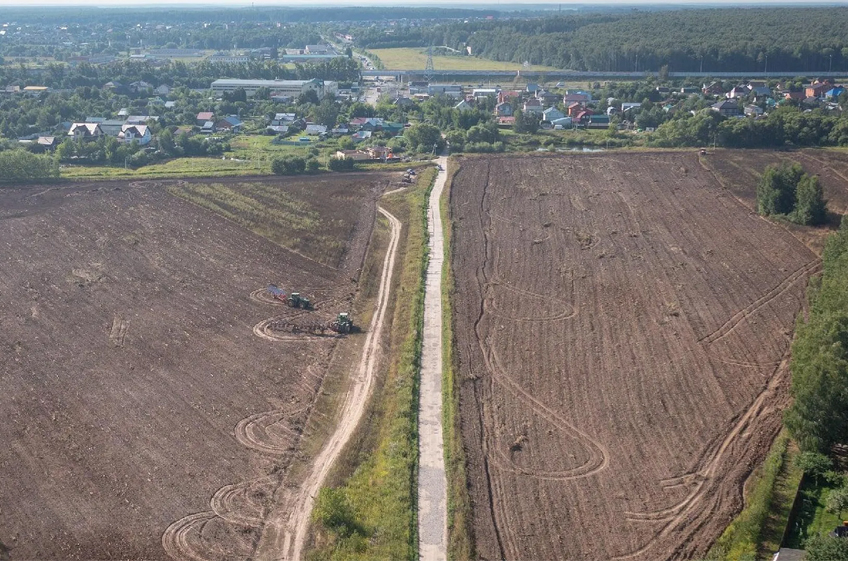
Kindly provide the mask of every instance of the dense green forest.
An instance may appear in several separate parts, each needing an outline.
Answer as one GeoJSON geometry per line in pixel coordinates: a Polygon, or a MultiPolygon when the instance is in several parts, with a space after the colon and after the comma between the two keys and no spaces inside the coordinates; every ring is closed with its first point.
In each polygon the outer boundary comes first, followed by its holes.
{"type": "Polygon", "coordinates": [[[460,50],[470,47],[472,55],[502,61],[525,62],[575,70],[602,71],[657,71],[666,64],[671,71],[738,72],[775,71],[823,72],[829,70],[848,70],[848,8],[778,8],[770,7],[583,14],[505,20],[454,22],[423,28],[399,28],[388,34],[378,29],[351,28],[358,45],[365,48],[408,46],[444,45],[460,50]]]}
{"type": "Polygon", "coordinates": [[[833,444],[844,443],[848,430],[848,341],[848,219],[843,218],[840,230],[828,238],[823,255],[824,270],[820,280],[811,286],[811,307],[808,319],[800,322],[792,348],[792,390],[794,401],[786,416],[786,424],[803,450],[827,452],[833,444]]]}

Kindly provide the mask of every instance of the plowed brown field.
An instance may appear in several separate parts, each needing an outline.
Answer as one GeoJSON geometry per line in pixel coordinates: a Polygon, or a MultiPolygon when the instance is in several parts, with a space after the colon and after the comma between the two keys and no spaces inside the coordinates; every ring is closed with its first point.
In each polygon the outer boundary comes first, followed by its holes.
{"type": "Polygon", "coordinates": [[[283,316],[297,322],[298,314],[325,319],[351,307],[375,218],[377,196],[391,181],[386,173],[303,180],[260,179],[214,180],[235,189],[287,194],[321,228],[337,236],[343,250],[321,253],[335,261],[320,263],[309,257],[309,240],[301,236],[297,254],[166,191],[181,184],[116,182],[72,187],[33,187],[0,190],[0,409],[4,413],[0,431],[0,540],[11,548],[12,559],[170,559],[240,560],[252,556],[267,512],[292,460],[338,340],[331,337],[280,337],[270,341],[253,329],[267,318],[283,316]],[[260,290],[270,282],[311,295],[318,309],[307,313],[275,305],[260,290]]]}
{"type": "Polygon", "coordinates": [[[452,258],[456,281],[455,315],[458,356],[463,377],[460,407],[477,546],[480,559],[620,559],[651,560],[687,558],[703,554],[741,506],[741,486],[780,428],[780,411],[787,399],[788,374],[786,360],[796,315],[803,308],[807,277],[819,268],[818,257],[785,229],[758,217],[724,189],[693,153],[613,153],[548,157],[465,159],[452,185],[450,206],[454,229],[452,258]]]}
{"type": "MultiPolygon", "coordinates": [[[[723,186],[751,210],[756,211],[756,187],[760,175],[767,166],[784,162],[798,162],[809,173],[818,175],[831,213],[829,228],[838,228],[841,214],[848,214],[848,153],[841,150],[820,150],[807,149],[791,151],[754,150],[720,150],[701,158],[702,164],[712,171],[723,186]]],[[[810,229],[787,223],[783,225],[794,235],[818,251],[823,246],[823,241],[828,229],[810,229]]]]}

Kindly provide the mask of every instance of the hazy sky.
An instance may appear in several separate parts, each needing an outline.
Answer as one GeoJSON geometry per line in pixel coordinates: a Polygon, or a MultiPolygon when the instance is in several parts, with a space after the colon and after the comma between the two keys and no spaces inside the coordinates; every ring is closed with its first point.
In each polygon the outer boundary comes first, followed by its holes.
{"type": "MultiPolygon", "coordinates": [[[[457,3],[446,0],[304,0],[300,1],[292,0],[136,0],[0,0],[0,6],[70,6],[77,5],[111,7],[124,6],[144,6],[157,5],[178,6],[182,5],[199,6],[205,5],[226,6],[291,6],[302,7],[312,5],[346,5],[350,6],[377,5],[421,6],[442,4],[459,7],[457,3]]],[[[466,0],[460,4],[464,7],[471,5],[496,9],[498,4],[514,4],[521,3],[562,5],[566,6],[570,3],[597,4],[674,4],[683,5],[700,4],[748,5],[764,3],[801,4],[848,4],[848,0],[770,0],[765,3],[752,0],[602,0],[585,0],[581,2],[563,2],[551,0],[466,0]]]]}

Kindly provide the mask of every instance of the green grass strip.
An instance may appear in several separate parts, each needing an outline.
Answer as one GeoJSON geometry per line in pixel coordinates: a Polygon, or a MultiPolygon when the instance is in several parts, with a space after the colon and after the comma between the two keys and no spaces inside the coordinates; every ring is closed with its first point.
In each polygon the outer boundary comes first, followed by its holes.
{"type": "Polygon", "coordinates": [[[786,505],[778,505],[776,498],[780,496],[782,502],[787,500],[776,492],[778,479],[788,461],[789,435],[783,430],[775,440],[763,464],[751,477],[745,508],[730,524],[712,547],[708,558],[729,561],[747,561],[759,558],[758,553],[762,551],[761,544],[764,539],[774,540],[774,531],[767,533],[766,528],[780,526],[770,521],[771,512],[777,508],[783,510],[786,505]]]}
{"type": "Polygon", "coordinates": [[[381,377],[366,418],[353,441],[358,450],[346,450],[342,464],[333,478],[337,483],[335,487],[322,490],[318,503],[322,508],[315,517],[314,540],[307,559],[318,561],[414,560],[418,559],[416,502],[417,492],[418,443],[417,421],[419,374],[423,321],[424,283],[427,261],[426,205],[436,170],[422,171],[417,188],[391,197],[379,203],[403,221],[405,231],[400,278],[395,289],[388,364],[381,367],[381,377]]]}
{"type": "Polygon", "coordinates": [[[454,338],[453,327],[452,301],[454,288],[454,277],[451,265],[452,245],[452,222],[450,216],[450,193],[453,179],[460,166],[454,160],[450,160],[448,166],[448,180],[440,203],[445,241],[445,266],[443,270],[442,290],[443,308],[443,420],[446,472],[448,484],[448,559],[460,561],[476,558],[473,541],[471,507],[467,486],[466,461],[460,428],[459,399],[460,384],[456,375],[458,370],[453,349],[454,338]]]}

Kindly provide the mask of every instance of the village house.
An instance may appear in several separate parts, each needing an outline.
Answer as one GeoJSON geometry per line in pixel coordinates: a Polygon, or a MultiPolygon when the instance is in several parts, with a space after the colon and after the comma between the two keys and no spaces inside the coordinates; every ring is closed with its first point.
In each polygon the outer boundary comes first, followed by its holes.
{"type": "Polygon", "coordinates": [[[756,105],[746,105],[743,111],[745,116],[753,116],[755,117],[763,115],[764,112],[763,109],[756,105]]]}
{"type": "Polygon", "coordinates": [[[735,99],[728,99],[712,105],[711,109],[718,112],[724,116],[736,116],[740,115],[740,110],[738,105],[735,99]]]}
{"type": "Polygon", "coordinates": [[[811,84],[805,85],[804,91],[805,97],[813,97],[818,98],[824,96],[825,92],[833,88],[832,84],[827,81],[820,82],[816,81],[811,84]]]}
{"type": "Polygon", "coordinates": [[[721,83],[716,81],[711,82],[711,83],[703,85],[701,90],[704,95],[712,95],[714,96],[721,95],[725,92],[721,83]]]}
{"type": "Polygon", "coordinates": [[[562,119],[566,115],[558,109],[554,107],[547,108],[543,112],[543,120],[546,121],[552,122],[558,119],[562,119]]]}
{"type": "Polygon", "coordinates": [[[513,106],[509,101],[504,101],[497,104],[495,108],[495,115],[500,116],[513,116],[513,106]]]}
{"type": "Polygon", "coordinates": [[[43,150],[52,150],[56,148],[60,143],[60,138],[53,136],[39,136],[36,142],[43,150]]]}
{"type": "Polygon", "coordinates": [[[758,98],[765,97],[770,97],[772,94],[771,88],[767,86],[753,86],[749,83],[751,94],[758,98]]]}
{"type": "Polygon", "coordinates": [[[577,115],[581,111],[585,108],[584,104],[580,102],[573,102],[567,105],[567,112],[568,116],[573,117],[577,115]]]}
{"type": "Polygon", "coordinates": [[[202,127],[208,122],[214,120],[214,112],[199,112],[196,117],[196,124],[202,127]]]}
{"type": "Polygon", "coordinates": [[[296,113],[275,113],[274,117],[271,119],[270,126],[287,126],[292,124],[296,119],[296,113]]]}
{"type": "Polygon", "coordinates": [[[541,101],[543,105],[552,105],[558,102],[560,98],[560,95],[542,90],[536,91],[535,97],[541,101]]]}
{"type": "Polygon", "coordinates": [[[147,124],[149,120],[155,122],[159,120],[159,116],[149,115],[129,115],[126,119],[126,124],[147,124]]]}
{"type": "Polygon", "coordinates": [[[318,124],[308,124],[305,129],[305,133],[308,135],[319,135],[327,133],[328,128],[327,126],[318,124]]]}
{"type": "Polygon", "coordinates": [[[539,115],[541,115],[543,111],[542,103],[534,98],[526,100],[523,105],[523,110],[525,114],[528,113],[539,115]]]}
{"type": "MultiPolygon", "coordinates": [[[[98,123],[103,135],[117,138],[126,122],[122,120],[113,120],[102,120],[98,123]]],[[[87,118],[86,122],[96,122],[87,118]]]]}
{"type": "Polygon", "coordinates": [[[593,115],[593,111],[589,109],[582,109],[573,116],[572,117],[572,123],[584,124],[588,123],[588,122],[593,115]]]}
{"type": "Polygon", "coordinates": [[[473,110],[474,108],[468,101],[464,100],[462,100],[454,106],[454,109],[456,109],[462,112],[473,110]]]}
{"type": "Polygon", "coordinates": [[[126,143],[130,143],[136,140],[141,146],[148,144],[151,139],[150,128],[146,125],[124,124],[121,131],[117,136],[118,140],[126,143]]]}
{"type": "Polygon", "coordinates": [[[521,97],[521,92],[517,91],[509,91],[503,90],[498,93],[497,101],[500,103],[509,102],[515,104],[521,97]]]}
{"type": "Polygon", "coordinates": [[[745,86],[735,86],[725,95],[727,99],[734,99],[746,97],[751,91],[745,86]]]}
{"type": "Polygon", "coordinates": [[[361,150],[340,150],[335,153],[334,157],[338,159],[350,159],[356,161],[364,161],[371,160],[371,156],[367,151],[361,150]]]}
{"type": "Polygon", "coordinates": [[[215,126],[216,130],[221,131],[226,131],[234,133],[239,133],[241,127],[243,123],[236,115],[231,115],[217,121],[216,120],[215,126]]]}
{"type": "Polygon", "coordinates": [[[563,103],[566,107],[575,102],[579,103],[584,104],[591,102],[592,100],[591,96],[587,93],[583,92],[572,92],[566,93],[563,97],[563,103]]]}
{"type": "Polygon", "coordinates": [[[103,136],[103,132],[98,123],[73,123],[70,128],[68,135],[76,141],[89,140],[95,140],[103,136]]]}

